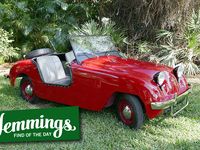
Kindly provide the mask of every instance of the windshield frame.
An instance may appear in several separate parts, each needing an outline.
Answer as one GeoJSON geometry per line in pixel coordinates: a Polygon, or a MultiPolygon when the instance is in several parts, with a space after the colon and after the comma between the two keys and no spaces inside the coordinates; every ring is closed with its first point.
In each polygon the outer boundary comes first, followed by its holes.
{"type": "Polygon", "coordinates": [[[101,56],[109,56],[110,51],[111,52],[116,53],[115,55],[120,56],[120,53],[117,49],[117,48],[114,43],[111,37],[112,36],[102,35],[70,35],[68,36],[73,52],[78,63],[81,64],[81,62],[82,62],[87,59],[94,58],[96,57],[97,58],[101,56]],[[78,55],[75,50],[72,43],[72,38],[74,38],[75,37],[106,37],[110,38],[111,43],[112,42],[114,49],[113,49],[109,51],[104,51],[96,53],[96,55],[92,50],[91,53],[92,54],[86,53],[83,51],[83,53],[80,53],[80,55],[78,55]],[[79,58],[81,54],[82,55],[86,57],[85,59],[81,60],[79,58]],[[106,53],[103,55],[98,55],[98,53],[106,53]],[[88,56],[90,55],[94,55],[92,57],[88,56]]]}

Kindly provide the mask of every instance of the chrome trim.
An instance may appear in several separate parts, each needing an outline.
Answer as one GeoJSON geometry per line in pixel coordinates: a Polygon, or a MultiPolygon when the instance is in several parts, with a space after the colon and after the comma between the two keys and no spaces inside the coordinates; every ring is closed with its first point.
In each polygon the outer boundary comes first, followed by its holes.
{"type": "Polygon", "coordinates": [[[130,119],[131,117],[131,108],[130,110],[129,106],[127,106],[123,109],[123,113],[122,111],[124,117],[127,119],[130,119]]]}
{"type": "Polygon", "coordinates": [[[26,86],[25,91],[28,95],[32,95],[33,94],[33,90],[30,84],[26,86]]]}
{"type": "Polygon", "coordinates": [[[188,99],[186,99],[186,103],[185,106],[182,107],[182,108],[175,112],[174,110],[174,106],[170,106],[172,107],[170,108],[171,110],[170,114],[173,118],[175,116],[189,105],[189,103],[188,99]]]}
{"type": "Polygon", "coordinates": [[[183,101],[186,99],[187,99],[189,93],[191,93],[191,89],[188,89],[187,91],[182,94],[178,96],[177,95],[176,93],[174,97],[174,98],[170,100],[163,102],[152,102],[151,104],[151,108],[154,110],[159,110],[169,108],[169,107],[177,104],[178,102],[183,101]]]}

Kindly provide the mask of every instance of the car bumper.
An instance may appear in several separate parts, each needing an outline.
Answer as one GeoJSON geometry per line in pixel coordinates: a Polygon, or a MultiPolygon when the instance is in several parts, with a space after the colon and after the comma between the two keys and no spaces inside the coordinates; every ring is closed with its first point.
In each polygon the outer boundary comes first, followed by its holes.
{"type": "Polygon", "coordinates": [[[188,100],[188,96],[191,92],[191,88],[189,89],[185,92],[182,94],[178,96],[175,94],[174,98],[170,100],[163,102],[152,102],[151,104],[151,108],[154,110],[163,110],[169,108],[171,108],[171,115],[174,116],[186,107],[187,107],[188,103],[189,103],[188,100]],[[184,102],[182,101],[186,101],[185,107],[184,105],[179,111],[175,112],[174,111],[174,107],[179,103],[184,102]]]}

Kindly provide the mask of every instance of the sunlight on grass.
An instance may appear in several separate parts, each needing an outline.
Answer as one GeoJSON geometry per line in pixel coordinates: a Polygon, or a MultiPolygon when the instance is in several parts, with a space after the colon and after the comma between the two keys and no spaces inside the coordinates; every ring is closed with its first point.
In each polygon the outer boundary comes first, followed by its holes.
{"type": "MultiPolygon", "coordinates": [[[[80,141],[52,142],[23,143],[11,144],[0,144],[0,149],[38,149],[36,150],[45,149],[110,149],[169,149],[199,149],[200,145],[200,86],[195,85],[190,100],[191,102],[189,106],[175,118],[170,117],[166,118],[160,117],[146,122],[144,126],[140,130],[136,131],[132,130],[125,126],[117,120],[113,111],[112,108],[107,109],[101,112],[95,112],[83,110],[80,110],[81,118],[82,137],[80,141]]],[[[47,103],[42,102],[42,103],[35,105],[29,104],[21,99],[18,86],[16,87],[11,87],[8,82],[9,81],[0,76],[0,110],[23,109],[31,109],[47,107],[59,107],[60,105],[52,103],[47,102],[47,103]]]]}

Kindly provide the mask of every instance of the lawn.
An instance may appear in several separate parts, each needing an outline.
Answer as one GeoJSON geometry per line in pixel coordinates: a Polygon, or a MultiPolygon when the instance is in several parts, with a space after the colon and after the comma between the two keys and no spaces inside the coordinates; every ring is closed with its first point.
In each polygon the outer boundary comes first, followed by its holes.
{"type": "MultiPolygon", "coordinates": [[[[105,110],[101,112],[94,112],[83,110],[80,111],[81,119],[82,137],[80,141],[67,142],[42,142],[32,143],[0,144],[0,149],[32,149],[36,150],[45,149],[88,149],[86,150],[95,149],[120,149],[118,150],[125,149],[170,149],[168,150],[177,149],[200,149],[200,85],[195,85],[190,100],[191,102],[189,106],[175,118],[170,117],[166,118],[161,117],[150,121],[146,121],[145,125],[141,129],[137,131],[132,130],[125,126],[117,120],[111,108],[105,110]]],[[[0,77],[0,110],[25,109],[33,109],[47,107],[59,107],[60,105],[52,103],[46,102],[41,102],[40,104],[34,105],[29,104],[21,99],[19,95],[19,90],[18,86],[14,87],[14,88],[10,86],[8,81],[2,77],[0,77]]]]}

